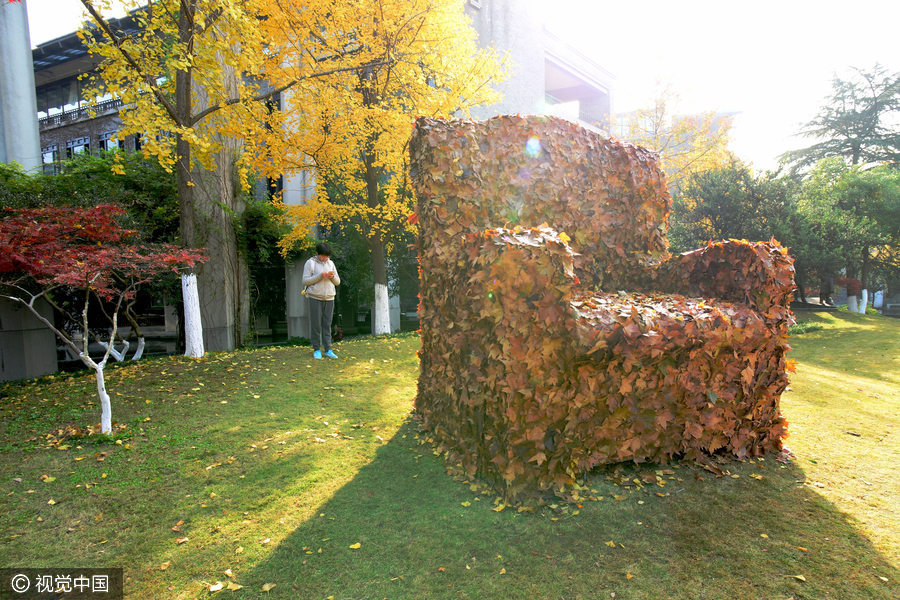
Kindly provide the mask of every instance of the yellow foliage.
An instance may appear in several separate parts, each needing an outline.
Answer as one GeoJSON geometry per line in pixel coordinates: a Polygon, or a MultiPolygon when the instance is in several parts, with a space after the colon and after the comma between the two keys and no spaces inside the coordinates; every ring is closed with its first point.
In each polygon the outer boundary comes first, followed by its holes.
{"type": "Polygon", "coordinates": [[[223,149],[222,138],[227,137],[241,138],[262,127],[264,122],[264,105],[250,100],[260,94],[259,84],[244,77],[227,77],[232,74],[260,73],[265,43],[260,27],[257,2],[241,0],[158,0],[147,6],[145,0],[121,0],[117,3],[133,13],[138,25],[138,31],[128,34],[111,25],[102,15],[112,7],[112,0],[81,0],[94,17],[80,33],[90,52],[104,60],[95,76],[89,78],[85,95],[95,101],[111,95],[124,101],[120,115],[123,125],[118,136],[140,135],[142,154],[157,157],[164,167],[171,170],[177,162],[176,141],[179,136],[190,144],[192,157],[208,169],[214,167],[214,155],[223,149]],[[192,88],[189,103],[179,103],[175,95],[180,73],[190,72],[192,88]],[[179,25],[178,16],[184,4],[193,8],[193,28],[188,24],[179,25]]]}
{"type": "Polygon", "coordinates": [[[173,169],[180,155],[175,143],[179,138],[189,143],[191,159],[210,169],[226,138],[244,139],[244,151],[237,164],[242,176],[251,170],[272,178],[305,170],[314,171],[318,188],[316,201],[303,206],[286,207],[286,219],[295,226],[282,243],[285,250],[306,239],[311,225],[350,221],[371,241],[388,242],[392,234],[408,224],[413,199],[408,190],[406,146],[415,116],[467,116],[469,107],[500,100],[491,86],[504,78],[500,61],[493,50],[479,50],[462,0],[310,0],[300,3],[277,0],[158,0],[142,8],[143,0],[120,0],[138,21],[138,32],[127,34],[107,25],[101,16],[111,8],[112,0],[81,0],[95,20],[79,33],[91,52],[104,60],[87,93],[99,99],[108,93],[123,100],[121,136],[141,135],[143,154],[157,157],[164,168],[173,169]],[[176,92],[187,80],[192,88],[188,103],[176,92]],[[269,103],[281,94],[281,110],[271,110],[269,103]],[[328,198],[326,186],[339,191],[339,198],[328,198]]]}
{"type": "Polygon", "coordinates": [[[462,0],[349,0],[340,3],[311,1],[300,9],[273,1],[261,28],[272,43],[264,74],[276,89],[296,81],[283,95],[282,110],[270,113],[267,134],[252,141],[252,161],[259,172],[271,177],[306,170],[316,173],[317,199],[304,206],[284,206],[286,217],[294,228],[282,241],[283,251],[304,243],[312,224],[351,223],[376,247],[385,243],[408,222],[414,200],[408,186],[407,144],[416,116],[467,116],[471,106],[499,101],[499,94],[490,87],[505,77],[498,55],[492,50],[479,50],[462,0]],[[313,77],[309,73],[330,73],[313,77]]]}
{"type": "Polygon", "coordinates": [[[657,89],[648,107],[642,108],[619,118],[612,117],[612,130],[623,140],[653,149],[660,154],[660,161],[666,173],[670,191],[674,194],[679,193],[688,177],[693,173],[703,172],[727,164],[729,157],[727,146],[733,118],[711,111],[681,116],[675,112],[679,97],[670,85],[661,89],[657,81],[657,89]]]}

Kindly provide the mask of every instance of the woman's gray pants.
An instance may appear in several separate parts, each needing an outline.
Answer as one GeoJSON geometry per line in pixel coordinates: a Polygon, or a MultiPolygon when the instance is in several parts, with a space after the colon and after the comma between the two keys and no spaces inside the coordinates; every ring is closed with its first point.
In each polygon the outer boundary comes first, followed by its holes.
{"type": "Polygon", "coordinates": [[[314,351],[321,348],[326,352],[331,350],[332,341],[331,328],[333,316],[334,304],[334,300],[325,301],[309,298],[311,337],[312,346],[314,351]]]}

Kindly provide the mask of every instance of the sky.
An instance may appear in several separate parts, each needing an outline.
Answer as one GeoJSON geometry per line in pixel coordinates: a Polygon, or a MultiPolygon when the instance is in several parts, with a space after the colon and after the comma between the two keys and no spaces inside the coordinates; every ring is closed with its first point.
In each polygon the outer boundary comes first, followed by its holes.
{"type": "MultiPolygon", "coordinates": [[[[544,16],[549,28],[616,76],[612,109],[619,113],[641,107],[650,98],[657,80],[672,85],[682,98],[682,111],[740,111],[732,131],[731,151],[760,170],[777,168],[777,156],[790,149],[805,147],[813,142],[795,136],[802,124],[814,118],[829,93],[834,75],[849,77],[853,68],[870,69],[878,62],[891,73],[900,71],[900,53],[895,28],[900,19],[900,0],[861,0],[836,2],[832,0],[678,0],[613,0],[554,0],[537,4],[549,8],[544,16]]],[[[27,0],[32,46],[75,31],[81,19],[82,6],[79,0],[27,0]]]]}
{"type": "Polygon", "coordinates": [[[809,146],[813,141],[795,135],[803,124],[814,118],[828,96],[835,73],[847,79],[854,67],[869,70],[878,62],[891,73],[900,72],[900,47],[897,43],[896,26],[900,19],[900,3],[896,0],[817,1],[801,0],[632,1],[578,0],[552,0],[552,13],[544,16],[552,32],[564,32],[577,48],[617,76],[613,99],[613,112],[623,112],[643,106],[652,93],[656,79],[672,84],[682,97],[684,111],[740,111],[732,131],[731,151],[758,170],[777,169],[777,157],[785,151],[809,146]]]}

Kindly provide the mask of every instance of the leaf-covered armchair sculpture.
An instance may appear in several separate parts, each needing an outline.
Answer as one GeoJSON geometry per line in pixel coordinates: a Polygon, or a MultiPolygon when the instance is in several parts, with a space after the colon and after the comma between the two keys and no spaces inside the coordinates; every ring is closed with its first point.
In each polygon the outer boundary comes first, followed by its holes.
{"type": "Polygon", "coordinates": [[[787,384],[785,354],[793,278],[792,260],[777,242],[720,242],[680,256],[670,256],[665,233],[670,200],[664,176],[652,151],[601,137],[565,120],[549,117],[501,116],[482,122],[419,118],[410,145],[412,178],[418,201],[418,248],[421,276],[421,366],[415,408],[441,448],[467,472],[495,480],[508,501],[527,501],[554,493],[564,495],[577,476],[600,464],[629,460],[665,462],[676,457],[694,459],[717,451],[742,458],[780,449],[787,427],[779,409],[779,398],[787,384]]]}

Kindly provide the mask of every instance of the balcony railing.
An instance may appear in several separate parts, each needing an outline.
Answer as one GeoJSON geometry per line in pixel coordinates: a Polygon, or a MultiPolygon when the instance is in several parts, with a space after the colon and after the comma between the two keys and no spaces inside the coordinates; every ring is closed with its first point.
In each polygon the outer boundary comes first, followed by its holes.
{"type": "MultiPolygon", "coordinates": [[[[579,108],[577,118],[578,120],[589,124],[594,127],[600,128],[604,122],[604,120],[600,118],[583,111],[579,108]]],[[[550,106],[562,104],[566,104],[567,102],[561,100],[545,92],[545,103],[550,106]]]]}
{"type": "Polygon", "coordinates": [[[57,114],[39,118],[39,127],[42,129],[58,127],[67,123],[78,121],[83,117],[90,116],[92,112],[96,115],[103,114],[120,108],[123,104],[122,100],[118,98],[114,98],[97,103],[94,107],[89,108],[85,107],[81,107],[73,109],[57,114]]]}

